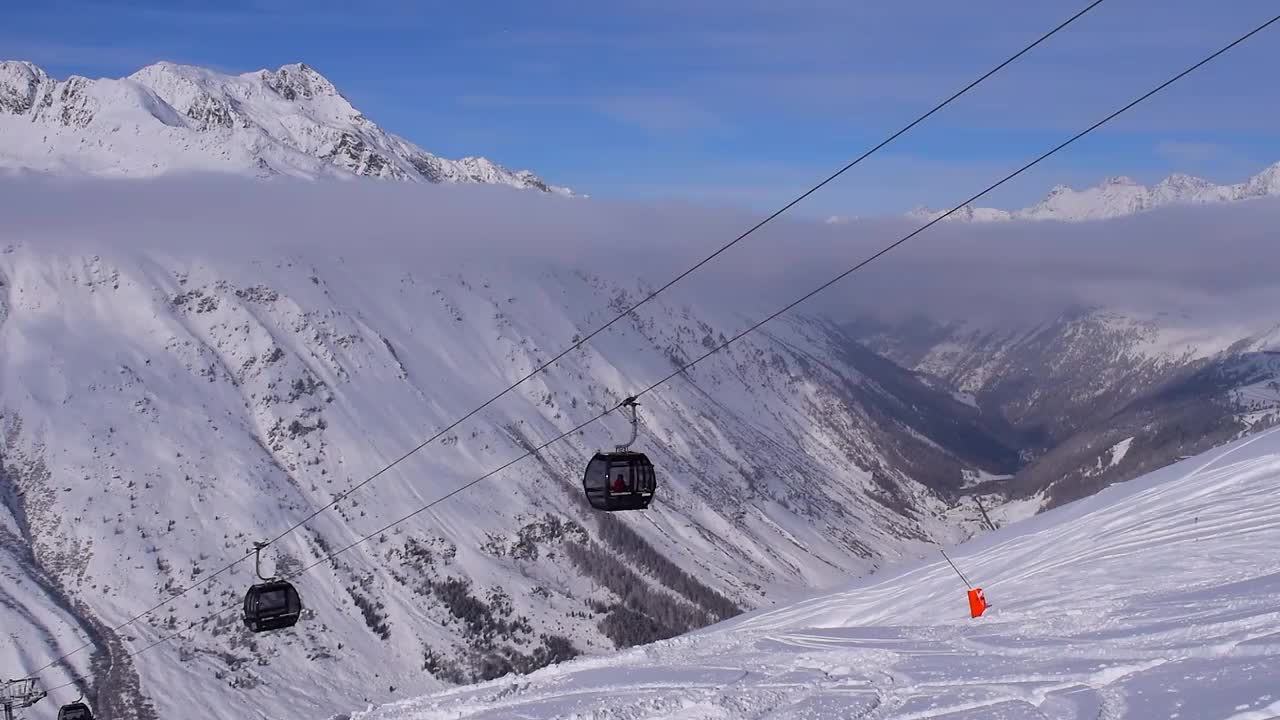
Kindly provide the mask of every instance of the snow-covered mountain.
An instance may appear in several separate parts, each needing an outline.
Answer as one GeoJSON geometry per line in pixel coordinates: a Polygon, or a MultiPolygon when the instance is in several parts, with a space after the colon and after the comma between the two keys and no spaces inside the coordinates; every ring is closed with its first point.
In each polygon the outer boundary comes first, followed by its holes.
{"type": "MultiPolygon", "coordinates": [[[[772,291],[732,278],[733,302],[713,278],[676,287],[271,549],[266,565],[288,572],[322,561],[298,582],[308,610],[298,629],[252,637],[237,623],[237,605],[254,574],[245,562],[144,620],[117,631],[112,628],[305,517],[651,291],[630,256],[599,245],[611,218],[591,215],[590,254],[556,222],[540,233],[529,219],[560,203],[536,193],[505,193],[519,212],[494,213],[482,188],[416,188],[504,221],[492,227],[435,212],[397,224],[353,199],[360,190],[386,195],[391,185],[344,184],[335,195],[348,229],[320,237],[325,215],[264,199],[258,209],[236,202],[238,224],[220,220],[227,193],[184,193],[181,181],[151,185],[166,207],[127,213],[88,194],[41,198],[38,183],[0,230],[0,585],[0,676],[23,676],[87,641],[88,649],[39,674],[48,688],[82,674],[89,680],[58,692],[29,716],[45,720],[82,690],[111,718],[206,717],[319,717],[668,637],[870,571],[981,531],[971,492],[988,498],[1001,525],[1277,421],[1280,398],[1275,320],[1254,308],[1235,324],[1185,329],[1104,309],[1071,314],[1034,327],[983,328],[927,321],[921,328],[842,326],[820,315],[790,314],[643,397],[640,446],[658,463],[660,499],[646,514],[592,513],[580,496],[582,463],[627,431],[613,416],[384,533],[377,529],[555,437],[736,333],[767,308],[745,309],[772,291]],[[90,216],[100,204],[123,222],[59,224],[66,206],[90,216]],[[454,260],[453,246],[480,245],[510,231],[484,261],[454,260]],[[219,609],[218,618],[133,658],[131,654],[219,609]],[[372,532],[369,539],[330,561],[324,558],[372,532]]],[[[183,110],[173,132],[200,133],[180,90],[130,80],[111,85],[183,110]]],[[[263,142],[307,175],[338,172],[332,161],[263,142]]],[[[33,102],[4,122],[61,107],[56,101],[33,102]]],[[[330,97],[292,76],[286,94],[330,97]]],[[[112,117],[96,103],[89,127],[112,117]]]]}
{"type": "MultiPolygon", "coordinates": [[[[1048,220],[1071,221],[1097,220],[1129,215],[1165,206],[1232,202],[1261,197],[1280,195],[1280,163],[1271,166],[1244,182],[1230,185],[1216,185],[1204,179],[1182,174],[1171,175],[1152,187],[1141,185],[1129,178],[1121,176],[1108,178],[1095,187],[1077,190],[1061,185],[1055,186],[1044,199],[1030,207],[1014,211],[998,209],[966,206],[950,216],[948,220],[987,222],[1018,220],[1048,220]]],[[[927,221],[943,215],[946,211],[919,207],[907,213],[910,217],[927,221]]]]}
{"type": "Polygon", "coordinates": [[[1031,719],[1207,718],[1259,720],[1280,716],[1280,649],[1274,618],[1280,599],[1280,432],[1274,431],[1183,462],[955,548],[950,555],[993,605],[980,619],[969,618],[964,584],[937,553],[878,572],[843,589],[737,618],[698,633],[603,658],[571,662],[521,678],[508,678],[351,714],[352,720],[464,720],[598,718],[717,720],[728,718],[833,720],[846,718],[1031,719]]]}
{"type": "Polygon", "coordinates": [[[160,62],[121,79],[54,78],[28,61],[0,61],[0,167],[111,176],[143,177],[178,172],[213,172],[257,176],[285,175],[310,178],[359,176],[418,182],[485,183],[571,195],[569,189],[550,185],[528,170],[512,171],[480,156],[449,160],[435,155],[385,130],[356,110],[329,80],[303,63],[233,76],[198,67],[160,62]]]}
{"type": "MultiPolygon", "coordinates": [[[[116,718],[181,717],[197,706],[206,718],[327,717],[332,712],[678,634],[809,587],[824,586],[916,552],[925,542],[958,540],[977,531],[975,510],[956,507],[954,492],[966,474],[1003,472],[1015,458],[974,410],[855,345],[831,323],[799,315],[750,337],[643,399],[640,447],[656,461],[663,483],[654,509],[622,516],[593,513],[581,498],[581,466],[596,448],[609,447],[627,430],[620,418],[609,419],[320,566],[298,581],[308,611],[298,629],[254,637],[239,625],[236,606],[254,574],[245,562],[148,618],[114,633],[111,628],[288,527],[636,300],[648,287],[560,267],[488,262],[435,268],[388,256],[363,262],[334,254],[104,248],[92,255],[14,241],[0,246],[0,564],[7,580],[0,588],[0,671],[22,677],[87,641],[91,647],[39,675],[49,688],[84,672],[90,681],[59,692],[27,716],[43,720],[82,690],[116,718]],[[218,619],[131,659],[127,654],[224,607],[218,619]]],[[[272,548],[266,569],[301,568],[495,468],[655,380],[744,326],[740,309],[714,306],[702,289],[666,295],[272,548]]]]}
{"type": "Polygon", "coordinates": [[[1114,482],[1130,479],[1187,455],[1280,422],[1280,325],[1274,315],[1243,304],[1231,320],[1101,308],[1073,308],[1043,321],[988,324],[964,321],[939,322],[923,317],[901,322],[861,321],[850,324],[850,333],[879,353],[919,373],[927,381],[1007,421],[1019,435],[1025,462],[1014,478],[998,483],[1004,493],[1038,497],[1053,504],[1080,498],[1114,482]]]}

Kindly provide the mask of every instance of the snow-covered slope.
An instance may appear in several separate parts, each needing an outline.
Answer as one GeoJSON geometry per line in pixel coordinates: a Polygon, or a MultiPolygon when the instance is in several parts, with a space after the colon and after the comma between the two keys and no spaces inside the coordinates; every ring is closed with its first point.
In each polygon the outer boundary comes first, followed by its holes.
{"type": "MultiPolygon", "coordinates": [[[[431,265],[424,254],[343,259],[338,253],[202,249],[162,241],[163,251],[115,246],[92,255],[60,250],[58,243],[0,245],[0,490],[7,538],[20,537],[21,551],[4,551],[11,603],[0,604],[0,674],[21,677],[87,640],[92,648],[70,660],[77,672],[100,668],[84,689],[119,718],[180,717],[196,706],[206,718],[299,718],[399,697],[693,629],[798,588],[824,586],[911,553],[927,540],[954,540],[974,533],[977,519],[947,516],[946,481],[999,463],[968,408],[868,353],[859,356],[834,325],[800,315],[770,326],[644,398],[641,443],[662,471],[661,495],[650,512],[616,516],[590,512],[580,498],[581,466],[596,448],[610,447],[627,429],[619,417],[603,422],[316,569],[298,582],[308,610],[296,631],[251,637],[238,624],[235,606],[253,576],[247,562],[118,634],[109,629],[246,552],[251,542],[276,535],[635,301],[648,285],[526,262],[431,265]],[[231,610],[209,624],[129,660],[127,654],[221,607],[231,610]]],[[[741,310],[716,307],[702,289],[662,297],[273,548],[266,565],[287,571],[307,565],[590,417],[745,326],[741,310]]],[[[66,688],[28,717],[44,719],[78,692],[66,688]]],[[[72,669],[58,666],[41,674],[47,688],[68,680],[72,669]]]]}
{"type": "Polygon", "coordinates": [[[955,548],[952,557],[994,605],[982,619],[969,619],[962,583],[935,552],[926,560],[886,569],[843,590],[735,619],[697,633],[608,657],[591,659],[353,714],[352,720],[535,719],[576,718],[723,720],[806,718],[984,719],[1211,718],[1226,720],[1263,720],[1280,716],[1280,637],[1275,626],[1280,584],[1280,432],[1272,431],[1167,468],[955,548]]]}
{"type": "MultiPolygon", "coordinates": [[[[1044,199],[1030,207],[1014,211],[966,206],[950,216],[949,220],[984,222],[1016,220],[1048,220],[1071,221],[1097,220],[1128,215],[1170,205],[1232,202],[1261,197],[1280,195],[1280,163],[1276,163],[1244,182],[1230,185],[1216,185],[1207,180],[1184,174],[1173,174],[1152,187],[1141,185],[1129,178],[1121,176],[1108,178],[1095,187],[1077,190],[1061,185],[1055,186],[1044,199]]],[[[907,215],[922,220],[933,220],[947,211],[918,207],[907,215]]]]}
{"type": "Polygon", "coordinates": [[[511,171],[480,156],[449,161],[385,131],[354,108],[330,81],[303,63],[233,76],[202,68],[161,62],[121,79],[51,78],[44,70],[26,61],[0,61],[0,167],[111,176],[145,177],[175,172],[214,172],[257,176],[286,175],[312,178],[326,176],[365,176],[406,181],[497,184],[569,195],[569,189],[552,186],[527,170],[511,171]]]}

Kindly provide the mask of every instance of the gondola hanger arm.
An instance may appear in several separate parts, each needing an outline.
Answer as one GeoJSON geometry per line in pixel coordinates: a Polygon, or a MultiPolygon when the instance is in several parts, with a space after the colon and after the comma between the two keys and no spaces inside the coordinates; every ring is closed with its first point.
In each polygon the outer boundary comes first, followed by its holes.
{"type": "Polygon", "coordinates": [[[273,580],[275,576],[271,577],[264,576],[261,570],[261,552],[268,544],[264,542],[255,542],[254,545],[255,567],[255,571],[259,579],[265,582],[269,582],[273,580]]]}
{"type": "Polygon", "coordinates": [[[631,433],[629,438],[626,443],[615,446],[615,452],[622,453],[628,451],[631,445],[635,443],[638,437],[638,413],[637,409],[639,405],[634,396],[627,398],[620,403],[619,407],[624,407],[630,409],[631,433]]]}

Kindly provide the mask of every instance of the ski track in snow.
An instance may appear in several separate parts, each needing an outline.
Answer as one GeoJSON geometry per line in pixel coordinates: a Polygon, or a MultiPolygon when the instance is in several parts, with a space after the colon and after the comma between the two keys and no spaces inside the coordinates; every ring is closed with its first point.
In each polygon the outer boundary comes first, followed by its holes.
{"type": "Polygon", "coordinates": [[[352,720],[541,719],[609,720],[823,718],[1112,720],[1120,718],[1260,720],[1280,717],[1280,525],[1280,431],[1271,430],[1013,525],[957,548],[953,558],[984,589],[993,606],[982,619],[969,619],[962,585],[941,558],[896,566],[839,591],[738,618],[683,637],[607,657],[593,658],[353,714],[352,720]]]}

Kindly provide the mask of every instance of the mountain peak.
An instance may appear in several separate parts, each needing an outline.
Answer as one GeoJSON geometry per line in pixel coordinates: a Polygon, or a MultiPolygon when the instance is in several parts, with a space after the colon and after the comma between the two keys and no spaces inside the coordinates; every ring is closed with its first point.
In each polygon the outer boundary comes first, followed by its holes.
{"type": "Polygon", "coordinates": [[[262,70],[257,73],[268,86],[287,100],[306,99],[328,96],[342,96],[336,86],[323,75],[304,63],[294,63],[281,66],[277,71],[262,70]]]}
{"type": "MultiPolygon", "coordinates": [[[[988,208],[967,208],[947,218],[962,221],[1042,220],[1077,221],[1103,219],[1128,215],[1168,205],[1232,202],[1256,197],[1280,195],[1280,163],[1276,163],[1244,182],[1231,185],[1217,185],[1205,179],[1183,173],[1173,173],[1152,187],[1139,184],[1130,177],[1121,175],[1107,177],[1099,185],[1082,190],[1075,190],[1063,184],[1055,185],[1041,201],[1027,208],[1011,211],[988,208]]],[[[907,212],[906,216],[917,219],[931,219],[941,214],[918,206],[907,212]]]]}
{"type": "Polygon", "coordinates": [[[177,83],[193,83],[202,86],[217,82],[219,74],[202,67],[162,60],[143,67],[130,75],[126,78],[153,89],[177,83]]]}
{"type": "Polygon", "coordinates": [[[230,75],[202,67],[161,60],[123,78],[54,80],[29,61],[0,62],[0,168],[113,176],[151,176],[174,172],[218,172],[250,176],[277,175],[312,178],[352,175],[413,182],[495,184],[567,195],[571,190],[548,184],[529,170],[513,171],[483,157],[445,160],[380,127],[354,108],[329,79],[304,62],[286,64],[277,69],[230,75]]]}
{"type": "Polygon", "coordinates": [[[1280,195],[1280,162],[1266,168],[1245,183],[1242,189],[1242,194],[1248,197],[1253,197],[1275,195],[1280,195]]]}
{"type": "Polygon", "coordinates": [[[15,73],[22,72],[31,75],[35,75],[47,77],[47,73],[40,67],[30,61],[20,60],[2,60],[0,63],[0,73],[15,73]]]}
{"type": "Polygon", "coordinates": [[[1193,192],[1213,187],[1212,183],[1206,179],[1183,173],[1174,173],[1157,184],[1156,189],[1160,191],[1193,192]]]}
{"type": "Polygon", "coordinates": [[[43,69],[28,61],[9,61],[0,61],[0,113],[22,113],[27,111],[33,106],[40,87],[49,82],[49,77],[43,69]]]}
{"type": "Polygon", "coordinates": [[[154,73],[189,74],[202,69],[197,66],[189,65],[166,60],[160,60],[145,66],[134,73],[134,75],[154,73]]]}

